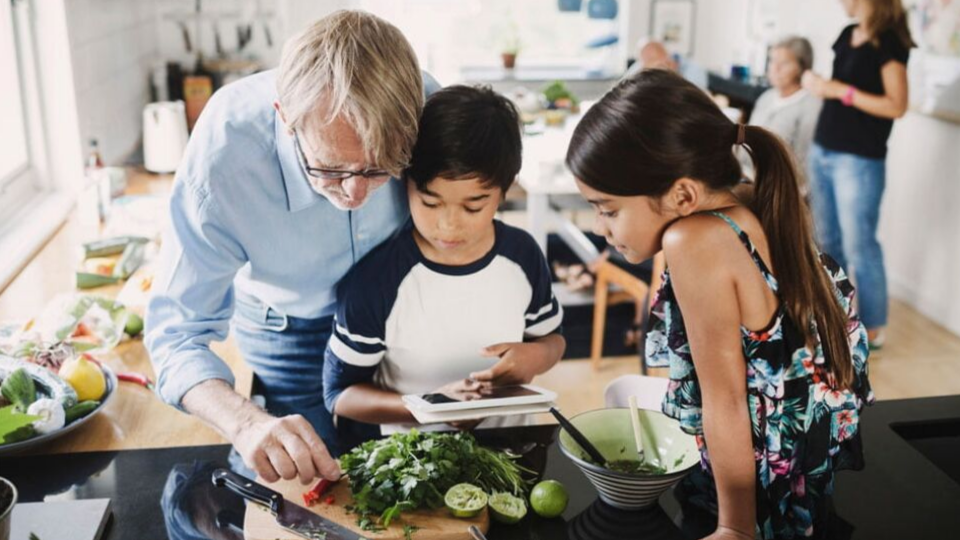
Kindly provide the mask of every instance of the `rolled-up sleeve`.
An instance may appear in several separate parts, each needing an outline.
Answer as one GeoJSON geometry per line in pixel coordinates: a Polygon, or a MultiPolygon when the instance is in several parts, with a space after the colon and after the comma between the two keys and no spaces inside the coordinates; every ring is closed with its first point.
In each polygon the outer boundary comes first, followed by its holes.
{"type": "Polygon", "coordinates": [[[159,266],[146,314],[145,344],[157,375],[157,392],[165,402],[182,410],[181,402],[184,395],[195,386],[209,379],[220,379],[234,385],[234,377],[228,365],[210,350],[210,342],[226,340],[233,308],[233,279],[246,260],[245,253],[237,239],[231,233],[234,229],[201,183],[195,183],[178,175],[171,198],[171,222],[163,238],[159,266]]]}

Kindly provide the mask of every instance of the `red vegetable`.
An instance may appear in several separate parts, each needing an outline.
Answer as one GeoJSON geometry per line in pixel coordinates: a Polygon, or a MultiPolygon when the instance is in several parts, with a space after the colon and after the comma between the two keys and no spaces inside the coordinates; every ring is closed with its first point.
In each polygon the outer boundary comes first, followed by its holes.
{"type": "MultiPolygon", "coordinates": [[[[305,505],[310,506],[315,503],[320,501],[325,492],[329,489],[333,482],[326,479],[321,479],[309,490],[303,493],[302,497],[305,505]]],[[[328,499],[332,499],[331,495],[328,499]]]]}
{"type": "Polygon", "coordinates": [[[152,391],[154,387],[151,380],[142,374],[129,372],[121,372],[117,374],[117,378],[121,381],[132,382],[140,385],[152,391]]]}
{"type": "MultiPolygon", "coordinates": [[[[119,372],[117,375],[118,380],[122,381],[131,382],[142,386],[150,390],[154,388],[152,381],[144,375],[132,372],[119,372]]],[[[82,357],[102,368],[102,363],[98,360],[88,353],[83,353],[82,357]]]]}
{"type": "Polygon", "coordinates": [[[324,500],[323,502],[327,505],[332,505],[335,501],[335,497],[332,495],[328,495],[324,500]]]}

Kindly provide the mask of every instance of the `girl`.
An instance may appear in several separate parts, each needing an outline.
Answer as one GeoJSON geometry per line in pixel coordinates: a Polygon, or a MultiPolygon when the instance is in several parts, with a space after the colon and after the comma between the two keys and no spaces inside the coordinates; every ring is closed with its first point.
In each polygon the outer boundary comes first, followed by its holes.
{"type": "Polygon", "coordinates": [[[732,124],[705,93],[675,74],[650,69],[620,83],[587,112],[574,133],[566,159],[581,192],[598,212],[596,230],[635,264],[663,250],[667,267],[653,311],[646,346],[649,365],[669,366],[671,382],[662,409],[698,438],[704,481],[687,501],[718,515],[718,524],[710,539],[788,538],[812,536],[821,524],[836,469],[863,467],[857,416],[865,402],[873,401],[867,378],[866,334],[851,306],[854,290],[836,263],[817,252],[793,160],[781,140],[763,128],[732,124]],[[731,149],[740,144],[752,154],[757,173],[754,200],[744,204],[734,193],[742,172],[731,149]]]}
{"type": "Polygon", "coordinates": [[[810,156],[811,180],[810,184],[811,198],[821,247],[844,267],[848,261],[852,266],[859,291],[859,309],[868,332],[871,348],[883,346],[888,307],[886,278],[881,246],[876,237],[881,200],[885,182],[885,162],[887,143],[894,119],[902,117],[908,106],[907,62],[913,42],[908,29],[905,12],[900,0],[841,0],[848,15],[860,21],[845,28],[834,45],[833,80],[826,80],[810,72],[804,75],[804,87],[826,101],[820,115],[810,156]]]}

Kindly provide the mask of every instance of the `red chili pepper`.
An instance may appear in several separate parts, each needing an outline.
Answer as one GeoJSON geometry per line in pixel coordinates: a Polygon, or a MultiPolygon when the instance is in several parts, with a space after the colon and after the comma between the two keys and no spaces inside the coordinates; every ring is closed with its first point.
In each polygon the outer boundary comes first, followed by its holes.
{"type": "Polygon", "coordinates": [[[302,497],[305,505],[309,506],[319,501],[324,494],[334,482],[326,479],[321,479],[309,490],[303,493],[302,497]]]}
{"type": "MultiPolygon", "coordinates": [[[[118,372],[117,375],[118,380],[122,381],[131,382],[142,386],[150,390],[153,390],[154,386],[152,381],[144,375],[132,372],[118,372]]],[[[82,357],[87,360],[102,368],[103,366],[101,362],[88,353],[82,353],[82,357]]]]}
{"type": "Polygon", "coordinates": [[[154,387],[151,380],[142,374],[129,372],[121,372],[117,374],[117,378],[122,381],[131,382],[138,384],[152,391],[154,387]]]}
{"type": "Polygon", "coordinates": [[[336,498],[332,495],[328,495],[323,501],[326,505],[330,505],[334,504],[336,498]]]}

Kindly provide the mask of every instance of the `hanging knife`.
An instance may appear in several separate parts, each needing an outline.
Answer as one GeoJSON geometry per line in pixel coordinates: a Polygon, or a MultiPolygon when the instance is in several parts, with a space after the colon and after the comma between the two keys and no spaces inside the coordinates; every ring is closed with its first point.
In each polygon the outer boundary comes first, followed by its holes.
{"type": "Polygon", "coordinates": [[[221,468],[214,471],[212,475],[213,484],[218,487],[225,487],[247,500],[263,507],[276,517],[277,525],[301,537],[311,540],[361,540],[361,536],[347,528],[284,499],[282,495],[252,480],[226,469],[221,468]]]}

